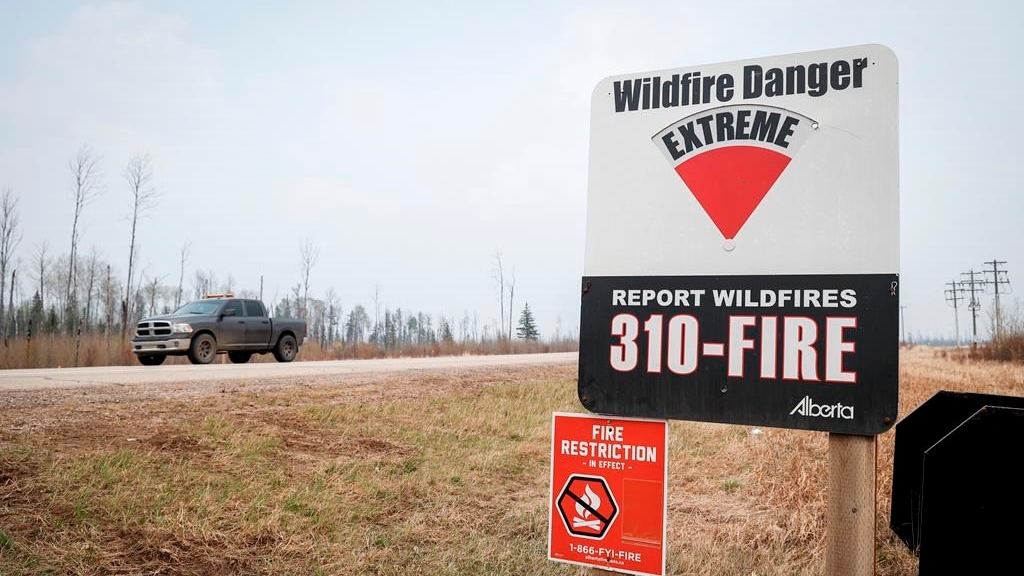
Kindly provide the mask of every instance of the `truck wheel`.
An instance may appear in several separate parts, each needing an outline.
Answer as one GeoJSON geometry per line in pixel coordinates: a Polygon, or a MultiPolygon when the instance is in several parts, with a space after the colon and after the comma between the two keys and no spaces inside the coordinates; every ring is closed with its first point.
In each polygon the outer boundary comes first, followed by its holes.
{"type": "Polygon", "coordinates": [[[291,362],[296,356],[298,351],[298,347],[294,337],[286,334],[280,337],[273,351],[273,355],[278,362],[291,362]]]}
{"type": "Polygon", "coordinates": [[[213,361],[217,353],[216,342],[212,335],[204,333],[197,336],[192,339],[188,354],[189,360],[194,364],[208,364],[213,361]]]}
{"type": "Polygon", "coordinates": [[[141,364],[147,366],[154,366],[159,365],[163,363],[166,357],[166,355],[159,354],[161,355],[139,355],[138,359],[141,364]]]}
{"type": "Polygon", "coordinates": [[[253,353],[247,352],[239,352],[228,352],[228,357],[232,363],[240,364],[247,363],[250,359],[253,353]]]}

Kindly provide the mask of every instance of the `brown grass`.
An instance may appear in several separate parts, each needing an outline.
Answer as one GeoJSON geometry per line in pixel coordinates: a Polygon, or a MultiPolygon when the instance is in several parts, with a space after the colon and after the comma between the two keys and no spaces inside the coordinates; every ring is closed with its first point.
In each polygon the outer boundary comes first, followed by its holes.
{"type": "Polygon", "coordinates": [[[994,338],[990,341],[980,345],[944,350],[943,355],[962,362],[977,361],[1011,362],[1024,363],[1024,333],[1011,333],[994,338]]]}
{"type": "MultiPolygon", "coordinates": [[[[0,339],[0,369],[108,366],[138,364],[129,343],[118,335],[86,334],[79,338],[63,334],[46,334],[29,340],[23,337],[0,339]]],[[[501,354],[540,353],[574,351],[579,348],[576,340],[549,342],[514,340],[479,342],[444,342],[410,345],[394,349],[386,349],[367,343],[321,345],[314,340],[307,340],[301,348],[297,361],[309,361],[355,359],[501,354]]],[[[251,362],[275,362],[271,354],[253,355],[251,362]]],[[[166,364],[178,364],[189,363],[184,356],[167,358],[166,364]]],[[[223,354],[218,360],[228,361],[223,354]]]]}
{"type": "MultiPolygon", "coordinates": [[[[0,414],[0,574],[578,574],[580,570],[545,560],[551,411],[579,411],[573,366],[468,370],[357,377],[335,382],[240,382],[201,392],[187,386],[146,388],[126,399],[121,389],[100,389],[9,395],[0,414]]],[[[675,421],[670,424],[669,573],[701,575],[815,575],[822,574],[827,475],[827,434],[775,429],[756,434],[749,427],[675,421]]],[[[940,389],[1024,395],[1024,367],[995,363],[962,364],[917,347],[901,357],[901,417],[940,389]]],[[[877,573],[882,576],[916,575],[916,560],[888,530],[893,432],[878,438],[877,573]]]]}
{"type": "Polygon", "coordinates": [[[78,338],[64,334],[54,335],[48,334],[34,337],[30,340],[24,337],[0,338],[0,369],[41,368],[83,366],[126,365],[137,363],[129,345],[120,339],[120,335],[85,334],[78,338]]]}

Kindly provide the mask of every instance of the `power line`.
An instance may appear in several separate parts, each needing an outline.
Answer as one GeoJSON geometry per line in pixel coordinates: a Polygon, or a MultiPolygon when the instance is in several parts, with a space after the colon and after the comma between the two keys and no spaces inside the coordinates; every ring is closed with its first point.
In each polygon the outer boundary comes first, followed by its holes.
{"type": "Polygon", "coordinates": [[[954,310],[956,337],[956,345],[959,347],[961,343],[959,328],[959,302],[965,299],[963,283],[955,280],[946,284],[947,287],[944,291],[945,301],[951,302],[954,310]]]}
{"type": "Polygon", "coordinates": [[[1006,270],[1000,270],[999,266],[1008,263],[1005,261],[1000,261],[993,259],[994,261],[984,262],[985,265],[992,265],[992,270],[985,270],[985,274],[990,277],[986,278],[986,285],[993,285],[994,291],[995,315],[995,336],[998,337],[1001,332],[1000,291],[1000,286],[1007,286],[1003,293],[1009,293],[1009,282],[1006,270]]]}
{"type": "Polygon", "coordinates": [[[961,284],[970,295],[968,308],[971,312],[972,318],[972,344],[977,345],[977,314],[981,307],[980,303],[977,297],[978,293],[982,291],[982,288],[986,283],[983,277],[983,273],[972,268],[967,272],[961,272],[961,278],[967,277],[970,279],[962,279],[961,284]]]}

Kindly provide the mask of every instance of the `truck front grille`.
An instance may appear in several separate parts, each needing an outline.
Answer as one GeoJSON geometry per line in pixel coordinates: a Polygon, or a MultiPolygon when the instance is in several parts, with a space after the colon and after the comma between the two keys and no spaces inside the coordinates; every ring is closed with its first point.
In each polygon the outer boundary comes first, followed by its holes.
{"type": "Polygon", "coordinates": [[[137,335],[141,337],[160,336],[167,336],[171,334],[171,324],[167,321],[144,321],[137,324],[137,335]]]}

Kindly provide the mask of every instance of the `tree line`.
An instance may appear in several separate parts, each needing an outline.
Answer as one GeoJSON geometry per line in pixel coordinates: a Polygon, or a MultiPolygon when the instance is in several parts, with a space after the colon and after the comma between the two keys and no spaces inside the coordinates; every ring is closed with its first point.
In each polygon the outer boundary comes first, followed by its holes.
{"type": "MultiPolygon", "coordinates": [[[[105,188],[102,176],[102,159],[90,147],[83,147],[68,162],[72,212],[68,250],[57,254],[45,240],[19,258],[23,233],[17,193],[9,187],[0,190],[0,334],[4,338],[29,338],[45,334],[77,335],[94,333],[130,338],[138,321],[145,316],[169,313],[188,301],[212,293],[236,293],[239,297],[263,299],[262,277],[259,290],[239,287],[230,273],[221,279],[211,270],[187,270],[191,245],[187,242],[180,248],[175,280],[139,269],[138,224],[156,205],[161,194],[155,184],[153,161],[146,153],[133,156],[121,172],[123,191],[130,198],[128,247],[123,271],[94,247],[83,254],[81,234],[82,215],[105,188]]],[[[344,311],[339,295],[331,288],[317,298],[310,279],[320,252],[308,238],[300,243],[297,261],[298,281],[283,298],[274,297],[268,304],[272,315],[306,319],[309,338],[325,348],[337,344],[370,344],[387,351],[440,343],[486,343],[512,340],[515,274],[508,274],[498,252],[491,273],[499,288],[500,321],[481,324],[476,313],[466,312],[459,318],[383,306],[380,288],[375,287],[371,309],[358,304],[344,311]]],[[[515,337],[536,342],[541,336],[528,304],[521,309],[515,337]]]]}

